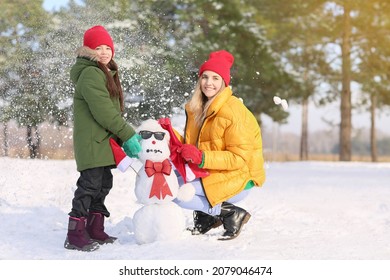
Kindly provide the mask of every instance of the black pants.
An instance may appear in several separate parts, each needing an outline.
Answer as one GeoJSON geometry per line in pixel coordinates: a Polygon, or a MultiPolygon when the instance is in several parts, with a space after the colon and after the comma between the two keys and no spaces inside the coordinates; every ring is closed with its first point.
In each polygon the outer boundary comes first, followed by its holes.
{"type": "Polygon", "coordinates": [[[111,189],[113,185],[113,177],[111,171],[111,167],[98,167],[85,170],[80,172],[80,176],[77,182],[77,188],[74,194],[74,197],[72,201],[72,209],[69,215],[75,217],[87,217],[89,212],[98,212],[103,214],[104,216],[109,217],[110,215],[104,203],[106,197],[111,189]]]}

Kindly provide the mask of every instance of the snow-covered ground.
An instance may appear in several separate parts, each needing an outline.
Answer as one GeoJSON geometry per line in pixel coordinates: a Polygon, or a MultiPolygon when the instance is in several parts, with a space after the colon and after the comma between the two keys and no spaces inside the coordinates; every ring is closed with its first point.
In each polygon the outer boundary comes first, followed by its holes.
{"type": "MultiPolygon", "coordinates": [[[[158,261],[167,260],[212,260],[222,265],[233,260],[242,265],[242,261],[271,260],[390,260],[390,163],[332,162],[305,162],[267,163],[267,179],[263,187],[254,189],[249,197],[238,205],[251,212],[252,217],[238,238],[230,241],[217,241],[218,236],[223,232],[222,228],[215,229],[203,236],[191,236],[189,232],[184,232],[179,240],[139,245],[134,241],[132,218],[136,210],[143,205],[136,204],[134,192],[135,173],[129,169],[124,173],[114,169],[114,187],[106,201],[111,214],[106,224],[107,232],[119,238],[117,243],[103,246],[97,251],[88,253],[66,250],[63,245],[67,230],[68,215],[75,184],[78,177],[73,160],[56,161],[52,160],[31,160],[0,157],[0,261],[0,267],[6,268],[8,260],[128,260],[140,260],[158,261]]],[[[188,227],[192,225],[192,212],[183,209],[188,227]]],[[[280,279],[275,276],[268,279],[280,279]]]]}

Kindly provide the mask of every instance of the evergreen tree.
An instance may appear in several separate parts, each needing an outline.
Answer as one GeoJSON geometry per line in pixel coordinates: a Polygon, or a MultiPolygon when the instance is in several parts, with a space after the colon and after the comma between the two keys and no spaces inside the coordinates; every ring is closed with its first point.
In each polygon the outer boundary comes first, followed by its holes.
{"type": "Polygon", "coordinates": [[[289,114],[273,104],[273,96],[287,97],[289,88],[297,86],[294,80],[285,70],[280,57],[270,47],[269,40],[263,26],[264,18],[259,16],[259,7],[246,2],[237,0],[229,1],[225,0],[215,1],[200,0],[196,1],[186,0],[188,1],[177,1],[176,12],[180,26],[175,33],[177,43],[191,48],[192,52],[188,52],[187,57],[193,58],[194,72],[195,77],[199,66],[206,60],[209,53],[219,49],[225,49],[231,52],[236,58],[231,72],[233,77],[231,84],[236,95],[243,98],[244,102],[260,121],[261,114],[266,114],[276,121],[284,122],[289,114]]]}
{"type": "MultiPolygon", "coordinates": [[[[46,28],[47,18],[46,14],[42,7],[42,1],[30,1],[28,2],[20,0],[10,1],[8,0],[3,3],[0,13],[2,19],[0,27],[1,40],[2,44],[1,54],[3,59],[0,61],[3,86],[1,95],[2,101],[2,113],[1,120],[5,123],[12,119],[16,119],[19,125],[27,128],[26,140],[31,159],[37,157],[39,153],[40,135],[38,129],[38,124],[42,122],[45,114],[47,95],[44,90],[43,82],[40,80],[42,69],[39,65],[37,55],[40,51],[40,47],[42,36],[45,32],[46,28]]],[[[9,146],[5,136],[5,147],[9,146]]]]}

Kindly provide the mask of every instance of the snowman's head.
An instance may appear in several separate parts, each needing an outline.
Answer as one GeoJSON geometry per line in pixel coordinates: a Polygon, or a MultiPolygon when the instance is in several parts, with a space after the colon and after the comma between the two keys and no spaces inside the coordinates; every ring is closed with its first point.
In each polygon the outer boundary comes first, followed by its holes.
{"type": "Polygon", "coordinates": [[[162,128],[157,120],[149,119],[142,122],[136,131],[142,138],[140,142],[142,149],[138,156],[141,161],[144,162],[148,160],[160,162],[166,159],[169,159],[170,153],[169,145],[170,137],[169,132],[162,128]]]}

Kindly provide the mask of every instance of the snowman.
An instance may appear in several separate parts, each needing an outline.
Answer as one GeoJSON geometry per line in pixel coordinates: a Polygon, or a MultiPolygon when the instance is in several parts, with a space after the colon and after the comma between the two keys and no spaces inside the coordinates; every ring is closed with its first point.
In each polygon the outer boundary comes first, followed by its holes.
{"type": "Polygon", "coordinates": [[[135,194],[139,203],[144,205],[136,211],[133,217],[134,233],[135,239],[138,244],[143,244],[157,241],[178,239],[185,230],[185,218],[182,209],[172,200],[176,199],[186,201],[191,200],[195,193],[195,190],[191,183],[187,183],[179,187],[178,179],[173,169],[175,169],[170,160],[170,151],[169,147],[170,139],[170,134],[155,120],[149,119],[141,123],[136,132],[141,136],[140,142],[142,149],[138,156],[140,161],[143,165],[138,172],[135,183],[135,194]]]}

